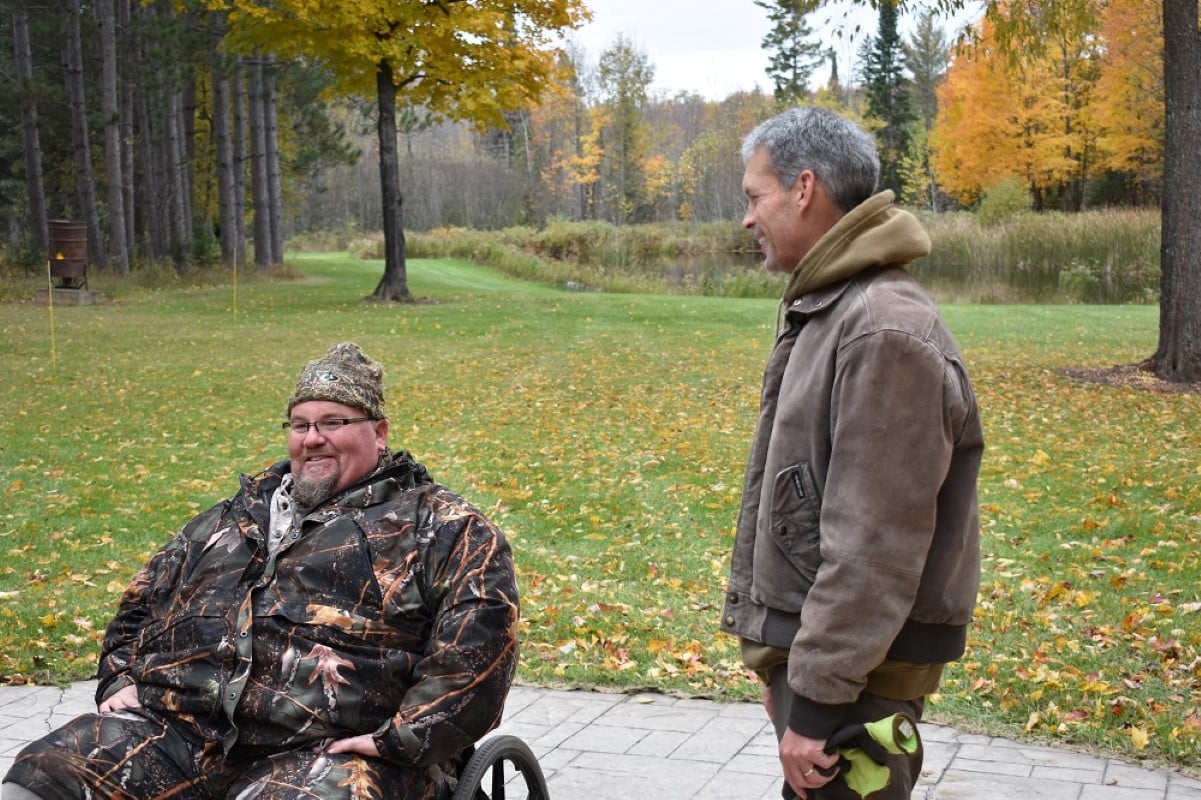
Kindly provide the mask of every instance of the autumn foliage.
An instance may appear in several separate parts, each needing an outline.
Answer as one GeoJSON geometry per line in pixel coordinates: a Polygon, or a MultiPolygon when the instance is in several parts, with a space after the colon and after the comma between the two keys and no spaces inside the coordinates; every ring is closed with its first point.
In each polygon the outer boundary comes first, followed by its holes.
{"type": "Polygon", "coordinates": [[[1093,0],[1050,6],[1063,16],[1038,46],[1003,38],[991,16],[979,21],[971,38],[958,48],[939,94],[939,111],[932,139],[935,169],[948,193],[967,204],[989,189],[1015,177],[1028,188],[1038,209],[1049,192],[1059,195],[1061,207],[1079,210],[1084,204],[1084,185],[1108,170],[1128,175],[1144,193],[1152,190],[1163,160],[1163,75],[1159,3],[1154,0],[1116,0],[1104,4],[1093,0]]]}
{"type": "Polygon", "coordinates": [[[317,59],[337,77],[336,90],[370,97],[375,94],[377,65],[386,60],[390,66],[397,86],[409,104],[456,118],[504,123],[500,111],[521,105],[534,88],[552,74],[552,59],[543,48],[555,31],[578,24],[586,13],[577,0],[545,0],[465,2],[454,0],[440,3],[358,0],[330,3],[323,0],[206,0],[207,8],[229,15],[229,47],[270,52],[284,58],[317,59]]]}

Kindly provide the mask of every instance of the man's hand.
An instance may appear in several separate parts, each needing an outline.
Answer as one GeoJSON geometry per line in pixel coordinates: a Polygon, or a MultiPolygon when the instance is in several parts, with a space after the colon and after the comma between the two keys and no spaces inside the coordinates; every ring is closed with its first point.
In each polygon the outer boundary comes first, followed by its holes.
{"type": "Polygon", "coordinates": [[[779,755],[786,781],[802,800],[808,797],[806,790],[820,788],[833,779],[834,775],[824,775],[818,770],[834,768],[838,762],[837,754],[827,754],[822,751],[826,741],[807,738],[789,728],[785,732],[779,744],[779,755]]]}
{"type": "Polygon", "coordinates": [[[119,690],[104,701],[99,705],[98,709],[101,713],[117,711],[130,708],[140,708],[142,705],[139,699],[136,685],[131,684],[119,690]]]}
{"type": "Polygon", "coordinates": [[[374,741],[372,734],[365,734],[357,736],[333,741],[326,749],[329,754],[354,753],[372,757],[379,757],[380,753],[374,741]]]}

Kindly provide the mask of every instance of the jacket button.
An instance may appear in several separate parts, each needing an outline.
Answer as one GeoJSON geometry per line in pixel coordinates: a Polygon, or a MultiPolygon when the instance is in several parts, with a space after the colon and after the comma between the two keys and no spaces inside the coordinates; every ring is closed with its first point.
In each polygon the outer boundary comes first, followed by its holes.
{"type": "Polygon", "coordinates": [[[735,604],[738,602],[738,597],[737,593],[731,592],[727,598],[728,602],[735,604]]]}
{"type": "Polygon", "coordinates": [[[735,624],[735,620],[732,616],[728,616],[724,619],[727,626],[732,626],[735,624]]]}

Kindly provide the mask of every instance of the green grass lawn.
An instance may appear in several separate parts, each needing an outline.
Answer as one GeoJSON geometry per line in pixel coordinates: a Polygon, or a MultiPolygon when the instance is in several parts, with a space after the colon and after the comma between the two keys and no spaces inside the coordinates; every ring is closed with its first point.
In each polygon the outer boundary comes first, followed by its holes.
{"type": "MultiPolygon", "coordinates": [[[[53,351],[47,307],[0,305],[0,362],[9,403],[0,423],[0,679],[54,681],[92,676],[101,635],[127,580],[144,559],[193,514],[237,490],[237,472],[256,472],[285,452],[278,422],[300,366],[340,340],[355,340],[387,367],[393,445],[411,450],[442,481],[484,508],[509,534],[517,555],[523,594],[522,682],[621,689],[645,688],[734,700],[758,694],[739,666],[735,642],[716,632],[743,467],[757,405],[759,380],[774,328],[775,302],[683,296],[571,293],[519,283],[456,261],[412,261],[410,288],[432,302],[395,307],[366,303],[382,264],[314,254],[294,259],[305,281],[239,284],[235,314],[231,287],[165,291],[86,308],[56,308],[53,351]]],[[[1070,741],[1119,755],[1201,766],[1201,397],[1075,383],[1057,369],[1131,363],[1155,349],[1155,307],[952,306],[945,311],[966,352],[982,405],[989,445],[980,483],[985,554],[978,616],[966,658],[950,669],[930,716],[981,730],[1070,741]]]]}

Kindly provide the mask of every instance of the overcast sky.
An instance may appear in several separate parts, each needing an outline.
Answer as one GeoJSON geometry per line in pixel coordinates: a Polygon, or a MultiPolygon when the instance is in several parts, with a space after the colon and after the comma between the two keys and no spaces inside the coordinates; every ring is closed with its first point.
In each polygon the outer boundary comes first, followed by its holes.
{"type": "MultiPolygon", "coordinates": [[[[602,51],[611,45],[620,32],[648,57],[656,71],[652,90],[672,95],[680,91],[695,92],[711,100],[723,99],[738,90],[752,90],[756,85],[768,93],[772,87],[766,74],[767,58],[761,42],[769,27],[765,10],[755,5],[753,0],[584,0],[593,13],[593,21],[571,35],[585,50],[588,63],[595,65],[602,51]]],[[[820,33],[820,39],[835,50],[841,79],[849,80],[855,54],[862,37],[875,35],[876,13],[865,5],[845,2],[832,2],[809,18],[810,28],[820,33]]],[[[824,67],[817,79],[823,85],[829,74],[824,67]]],[[[903,17],[900,26],[905,31],[909,20],[903,17]]]]}

